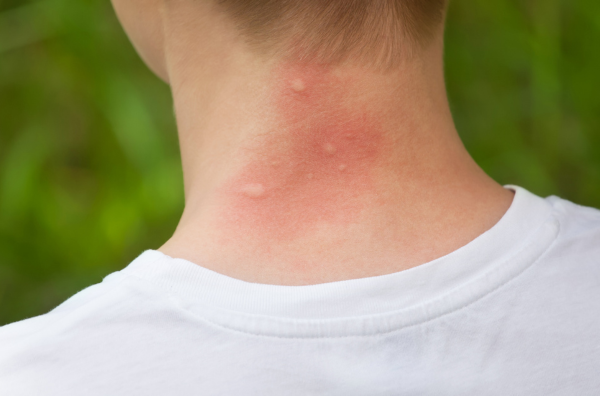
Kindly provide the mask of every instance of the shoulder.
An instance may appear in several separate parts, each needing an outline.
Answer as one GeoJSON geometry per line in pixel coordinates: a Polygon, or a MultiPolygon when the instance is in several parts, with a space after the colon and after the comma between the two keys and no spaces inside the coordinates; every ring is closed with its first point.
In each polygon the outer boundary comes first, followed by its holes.
{"type": "Polygon", "coordinates": [[[107,276],[101,283],[95,284],[84,289],[74,295],[49,312],[45,314],[5,325],[0,327],[0,348],[9,341],[13,339],[22,339],[40,332],[66,317],[77,310],[87,306],[111,292],[114,287],[116,282],[122,280],[123,276],[119,276],[115,273],[107,276]]]}
{"type": "Polygon", "coordinates": [[[542,257],[538,258],[536,272],[552,280],[558,287],[577,288],[579,295],[583,296],[584,292],[595,299],[600,300],[600,253],[600,210],[590,207],[582,206],[555,196],[551,196],[546,199],[553,208],[554,217],[558,223],[559,229],[557,237],[542,257]]]}
{"type": "Polygon", "coordinates": [[[39,387],[53,387],[52,379],[58,371],[55,367],[58,361],[63,359],[65,354],[81,340],[82,327],[87,335],[95,333],[90,329],[94,321],[109,313],[113,312],[119,302],[118,285],[124,278],[118,273],[107,276],[102,282],[82,290],[48,313],[0,327],[0,395],[11,394],[37,393],[39,387]]]}
{"type": "MultiPolygon", "coordinates": [[[[560,230],[555,247],[566,255],[571,254],[600,254],[600,210],[590,207],[582,206],[561,198],[555,196],[551,196],[546,199],[552,206],[556,217],[559,223],[560,230]]],[[[598,258],[596,263],[600,263],[600,258],[598,258]]]]}

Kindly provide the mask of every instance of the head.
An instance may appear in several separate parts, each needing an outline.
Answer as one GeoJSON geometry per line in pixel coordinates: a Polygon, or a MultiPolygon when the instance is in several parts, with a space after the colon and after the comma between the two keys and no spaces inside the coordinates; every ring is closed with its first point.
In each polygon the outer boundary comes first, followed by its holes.
{"type": "Polygon", "coordinates": [[[183,50],[210,55],[216,50],[226,53],[242,46],[261,59],[280,59],[290,61],[313,61],[326,64],[354,63],[378,69],[389,69],[399,65],[404,60],[417,57],[435,42],[441,42],[447,0],[206,0],[113,0],[113,5],[122,24],[139,54],[152,70],[165,81],[169,81],[170,56],[175,52],[183,50]]]}

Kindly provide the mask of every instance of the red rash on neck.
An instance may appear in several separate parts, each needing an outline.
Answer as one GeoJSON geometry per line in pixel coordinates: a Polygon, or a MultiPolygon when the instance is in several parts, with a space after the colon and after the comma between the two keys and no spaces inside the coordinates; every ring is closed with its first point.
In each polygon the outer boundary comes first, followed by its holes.
{"type": "Polygon", "coordinates": [[[278,124],[271,132],[261,136],[243,151],[249,155],[248,161],[240,171],[224,184],[220,192],[221,213],[217,221],[226,238],[236,240],[241,236],[254,239],[265,239],[267,243],[289,241],[315,231],[322,224],[347,225],[357,220],[364,208],[365,196],[375,195],[374,170],[381,163],[383,150],[390,145],[375,115],[368,111],[368,104],[347,101],[353,82],[352,78],[336,76],[323,66],[282,66],[277,72],[271,100],[278,124]]]}

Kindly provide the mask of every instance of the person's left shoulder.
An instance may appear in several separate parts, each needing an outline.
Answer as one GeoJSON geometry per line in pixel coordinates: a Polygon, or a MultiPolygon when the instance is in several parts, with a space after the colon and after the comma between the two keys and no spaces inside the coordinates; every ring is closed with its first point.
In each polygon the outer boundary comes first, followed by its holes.
{"type": "Polygon", "coordinates": [[[29,336],[37,334],[53,324],[78,308],[84,306],[91,301],[105,294],[112,289],[113,285],[125,277],[118,273],[114,273],[105,277],[101,283],[98,283],[85,288],[69,298],[49,312],[41,315],[32,317],[15,322],[0,326],[0,351],[3,345],[11,344],[14,341],[24,340],[29,336]]]}

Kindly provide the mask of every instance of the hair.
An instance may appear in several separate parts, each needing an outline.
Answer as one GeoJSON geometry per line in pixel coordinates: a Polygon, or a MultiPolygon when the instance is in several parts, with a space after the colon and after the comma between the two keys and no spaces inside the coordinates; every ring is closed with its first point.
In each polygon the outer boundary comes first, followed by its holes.
{"type": "Polygon", "coordinates": [[[278,54],[302,61],[314,60],[327,63],[339,63],[351,58],[367,64],[390,67],[398,64],[403,57],[410,57],[418,49],[427,46],[442,26],[445,12],[446,0],[216,0],[217,4],[234,22],[248,43],[255,49],[263,53],[273,55],[278,54]]]}

